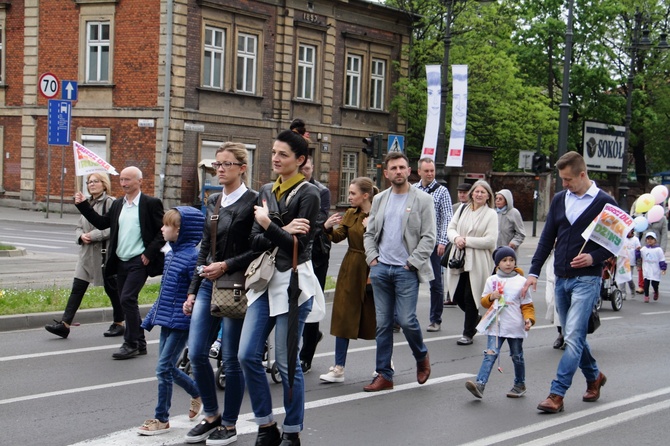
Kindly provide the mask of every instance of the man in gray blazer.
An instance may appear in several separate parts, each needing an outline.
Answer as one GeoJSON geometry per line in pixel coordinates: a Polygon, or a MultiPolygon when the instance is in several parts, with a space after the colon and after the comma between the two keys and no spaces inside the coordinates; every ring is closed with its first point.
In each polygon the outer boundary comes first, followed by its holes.
{"type": "Polygon", "coordinates": [[[393,349],[393,327],[395,314],[417,362],[417,383],[422,384],[427,381],[431,370],[428,353],[416,315],[419,286],[419,282],[428,282],[434,279],[430,258],[436,242],[436,221],[433,201],[430,195],[410,186],[408,179],[411,171],[408,158],[401,152],[390,152],[384,160],[384,176],[391,182],[392,187],[374,196],[364,240],[367,261],[370,266],[370,278],[373,290],[376,310],[376,375],[371,383],[363,389],[372,392],[393,388],[393,371],[391,364],[393,349]]]}

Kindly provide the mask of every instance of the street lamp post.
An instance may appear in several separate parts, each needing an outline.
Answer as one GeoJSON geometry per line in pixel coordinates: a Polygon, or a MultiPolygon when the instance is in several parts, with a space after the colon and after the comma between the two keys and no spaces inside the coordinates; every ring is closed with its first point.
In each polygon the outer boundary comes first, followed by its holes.
{"type": "Polygon", "coordinates": [[[443,41],[444,45],[444,53],[441,70],[441,103],[438,130],[437,150],[435,162],[436,168],[436,177],[440,183],[445,181],[446,171],[445,165],[447,145],[446,130],[445,123],[449,83],[448,82],[448,75],[451,41],[451,30],[454,0],[445,0],[447,11],[445,18],[445,32],[443,41]]]}
{"type": "MultiPolygon", "coordinates": [[[[648,30],[644,31],[640,37],[642,18],[642,14],[638,8],[635,14],[635,23],[630,50],[631,54],[630,66],[627,79],[625,126],[625,147],[623,155],[622,166],[619,188],[619,197],[618,204],[624,211],[628,211],[627,194],[629,189],[628,184],[628,162],[630,147],[630,137],[632,118],[632,102],[635,76],[636,74],[636,61],[638,54],[638,50],[645,50],[651,48],[652,43],[648,35],[648,30]]],[[[657,46],[657,49],[668,49],[667,34],[661,33],[661,40],[657,46]]]]}
{"type": "MultiPolygon", "coordinates": [[[[559,117],[558,158],[567,153],[569,120],[569,111],[570,107],[569,100],[570,73],[572,53],[573,25],[573,16],[574,0],[569,0],[567,23],[565,42],[565,53],[563,74],[562,98],[559,107],[560,113],[559,117]]],[[[556,192],[562,190],[562,181],[557,174],[556,181],[556,192]]]]}

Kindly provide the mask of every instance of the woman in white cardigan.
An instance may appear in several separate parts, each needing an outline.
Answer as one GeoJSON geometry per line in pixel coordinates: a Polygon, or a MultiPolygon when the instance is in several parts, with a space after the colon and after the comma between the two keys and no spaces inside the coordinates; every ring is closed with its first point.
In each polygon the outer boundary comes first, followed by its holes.
{"type": "Polygon", "coordinates": [[[465,313],[463,336],[457,340],[457,345],[469,345],[473,343],[472,339],[476,333],[476,327],[480,319],[479,310],[480,300],[486,279],[491,275],[494,267],[492,256],[498,237],[498,223],[497,214],[494,208],[494,195],[490,186],[486,181],[480,180],[473,184],[468,194],[468,202],[464,209],[456,213],[448,226],[447,233],[449,240],[453,242],[451,258],[458,249],[465,249],[465,263],[462,269],[448,269],[447,280],[448,290],[453,299],[465,313]]]}

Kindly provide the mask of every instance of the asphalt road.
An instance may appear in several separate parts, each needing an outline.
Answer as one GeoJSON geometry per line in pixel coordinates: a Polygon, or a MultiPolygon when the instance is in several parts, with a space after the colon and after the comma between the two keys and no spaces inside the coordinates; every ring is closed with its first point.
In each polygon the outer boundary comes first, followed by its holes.
{"type": "MultiPolygon", "coordinates": [[[[666,322],[670,309],[670,285],[664,277],[660,302],[644,304],[639,297],[625,302],[621,312],[614,312],[606,305],[601,314],[603,325],[589,340],[601,369],[609,378],[598,403],[585,403],[580,400],[586,385],[579,371],[565,401],[566,412],[554,415],[539,414],[535,406],[546,397],[561,351],[550,348],[557,331],[544,320],[545,306],[541,289],[534,296],[538,321],[524,344],[528,394],[516,401],[505,397],[513,382],[513,366],[508,356],[502,356],[503,373],[493,372],[483,400],[476,400],[464,387],[464,380],[472,378],[480,367],[485,338],[476,336],[474,346],[456,346],[463,317],[460,309],[445,309],[443,332],[425,334],[433,369],[430,381],[419,387],[415,380],[415,364],[402,334],[395,334],[395,391],[369,394],[362,391],[374,368],[374,341],[352,341],[349,353],[344,384],[320,384],[318,376],[332,366],[334,341],[330,335],[319,345],[312,372],[306,376],[307,407],[302,441],[304,445],[337,446],[343,445],[388,446],[426,444],[473,445],[511,445],[586,444],[593,445],[668,444],[664,427],[670,412],[670,388],[665,381],[670,359],[666,352],[670,327],[666,322]]],[[[3,444],[16,445],[48,441],[49,445],[179,445],[192,423],[187,421],[188,396],[179,388],[175,388],[170,433],[152,438],[137,436],[133,429],[152,416],[156,398],[155,369],[158,329],[149,334],[149,355],[126,361],[113,361],[110,356],[120,341],[102,337],[105,324],[87,324],[74,328],[68,340],[56,339],[42,329],[0,332],[0,430],[3,444]]],[[[252,422],[249,400],[245,397],[238,426],[238,445],[254,445],[256,428],[252,422]]],[[[428,311],[427,290],[423,286],[418,310],[422,327],[426,328],[428,311]]],[[[281,386],[271,383],[275,412],[281,425],[281,386]]],[[[329,316],[321,328],[328,333],[329,316]]]]}

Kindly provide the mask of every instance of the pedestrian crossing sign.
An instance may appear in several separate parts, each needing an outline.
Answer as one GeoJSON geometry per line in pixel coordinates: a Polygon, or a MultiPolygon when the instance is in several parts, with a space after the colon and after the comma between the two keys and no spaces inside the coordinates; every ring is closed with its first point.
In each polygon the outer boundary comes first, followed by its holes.
{"type": "Polygon", "coordinates": [[[388,152],[399,152],[404,153],[404,136],[400,135],[389,135],[388,140],[388,152]]]}

